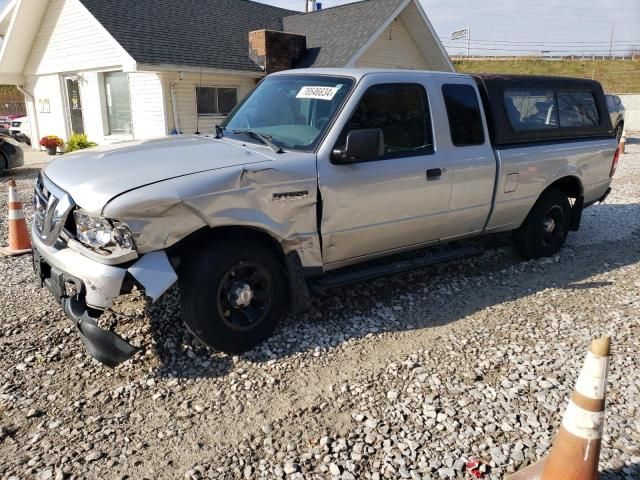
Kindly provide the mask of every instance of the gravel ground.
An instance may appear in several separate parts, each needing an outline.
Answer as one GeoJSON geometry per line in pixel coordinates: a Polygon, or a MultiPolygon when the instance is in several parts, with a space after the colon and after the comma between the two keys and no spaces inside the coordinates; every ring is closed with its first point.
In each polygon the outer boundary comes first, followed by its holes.
{"type": "MultiPolygon", "coordinates": [[[[614,335],[605,431],[600,467],[604,479],[640,479],[640,322],[640,140],[630,139],[609,200],[586,211],[581,231],[571,235],[567,247],[555,258],[521,263],[514,256],[504,236],[488,239],[489,250],[482,256],[342,289],[329,298],[316,299],[310,313],[287,317],[272,339],[245,355],[232,357],[210,352],[192,339],[180,322],[175,290],[149,309],[134,299],[127,300],[106,321],[117,321],[117,330],[147,349],[113,371],[91,359],[59,308],[45,291],[35,288],[28,257],[0,259],[0,307],[4,321],[0,330],[0,477],[13,479],[114,478],[329,479],[472,478],[464,464],[478,459],[485,477],[497,479],[542,457],[548,450],[592,337],[605,333],[614,335]]],[[[35,170],[15,171],[28,216],[35,170]]],[[[6,197],[2,192],[0,218],[6,218],[6,197]]],[[[0,237],[6,238],[5,222],[0,225],[0,237]]]]}

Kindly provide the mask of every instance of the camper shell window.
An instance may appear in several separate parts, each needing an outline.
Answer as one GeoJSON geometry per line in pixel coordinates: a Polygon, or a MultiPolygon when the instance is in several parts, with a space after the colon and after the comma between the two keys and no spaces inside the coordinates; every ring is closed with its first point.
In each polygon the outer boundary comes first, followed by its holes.
{"type": "Polygon", "coordinates": [[[577,139],[610,137],[615,134],[608,114],[606,98],[600,84],[592,80],[555,77],[507,75],[476,75],[475,79],[478,84],[487,115],[492,143],[499,146],[503,145],[544,142],[577,139]]]}

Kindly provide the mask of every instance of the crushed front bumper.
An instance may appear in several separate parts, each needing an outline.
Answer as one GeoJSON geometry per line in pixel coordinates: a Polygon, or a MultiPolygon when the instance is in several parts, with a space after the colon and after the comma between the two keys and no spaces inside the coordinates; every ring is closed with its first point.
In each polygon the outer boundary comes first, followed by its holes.
{"type": "Polygon", "coordinates": [[[65,313],[72,321],[91,355],[107,366],[113,367],[125,361],[135,353],[136,349],[115,333],[98,327],[96,319],[101,311],[111,307],[115,298],[123,293],[128,293],[135,281],[152,300],[156,300],[177,280],[177,276],[171,265],[165,252],[152,252],[141,257],[130,266],[118,266],[104,265],[62,245],[47,246],[33,234],[33,264],[37,283],[47,288],[61,305],[65,313]]]}

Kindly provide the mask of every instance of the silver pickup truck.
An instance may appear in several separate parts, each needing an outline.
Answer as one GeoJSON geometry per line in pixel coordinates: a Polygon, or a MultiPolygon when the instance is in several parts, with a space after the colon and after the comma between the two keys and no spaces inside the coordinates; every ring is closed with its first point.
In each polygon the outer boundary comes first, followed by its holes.
{"type": "Polygon", "coordinates": [[[311,293],[478,252],[471,246],[452,247],[395,260],[393,254],[495,232],[512,231],[516,250],[524,259],[553,255],[562,247],[570,230],[578,229],[583,208],[606,198],[617,163],[617,144],[600,83],[579,79],[515,76],[478,76],[401,70],[307,69],[268,75],[212,134],[175,137],[102,148],[62,156],[46,166],[36,183],[33,232],[36,279],[53,293],[75,325],[92,356],[112,367],[130,357],[136,350],[114,332],[99,329],[95,317],[111,307],[115,298],[137,287],[154,301],[178,281],[183,318],[191,332],[206,345],[230,353],[245,351],[269,336],[287,310],[300,311],[309,307],[311,293]]]}

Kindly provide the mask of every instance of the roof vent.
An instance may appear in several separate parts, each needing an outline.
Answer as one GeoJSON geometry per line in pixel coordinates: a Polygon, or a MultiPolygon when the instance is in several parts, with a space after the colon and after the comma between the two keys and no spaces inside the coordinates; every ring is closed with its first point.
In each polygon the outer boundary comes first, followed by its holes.
{"type": "Polygon", "coordinates": [[[306,48],[306,37],[302,35],[269,30],[258,30],[249,32],[249,57],[268,74],[293,68],[295,64],[302,56],[305,52],[306,48]]]}

